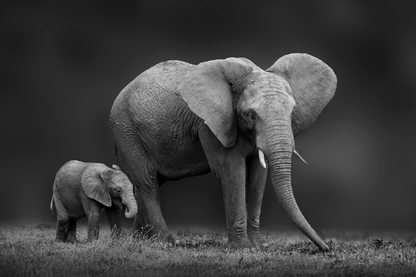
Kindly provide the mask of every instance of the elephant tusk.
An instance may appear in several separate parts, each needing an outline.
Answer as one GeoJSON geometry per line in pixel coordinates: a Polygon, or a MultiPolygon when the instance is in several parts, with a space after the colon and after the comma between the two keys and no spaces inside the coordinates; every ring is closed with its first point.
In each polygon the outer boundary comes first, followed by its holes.
{"type": "Polygon", "coordinates": [[[259,159],[261,164],[265,169],[267,168],[265,160],[264,154],[261,149],[257,149],[259,150],[259,159]]]}
{"type": "Polygon", "coordinates": [[[293,154],[300,160],[307,165],[309,164],[301,157],[301,155],[295,150],[293,150],[293,154]]]}

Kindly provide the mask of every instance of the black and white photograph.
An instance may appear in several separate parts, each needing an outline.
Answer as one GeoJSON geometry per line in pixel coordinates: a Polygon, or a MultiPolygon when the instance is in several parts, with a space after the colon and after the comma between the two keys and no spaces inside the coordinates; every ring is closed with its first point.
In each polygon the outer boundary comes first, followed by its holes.
{"type": "Polygon", "coordinates": [[[0,276],[416,276],[416,5],[410,1],[239,1],[59,0],[55,1],[3,1],[0,5],[1,176],[0,187],[0,276]]]}

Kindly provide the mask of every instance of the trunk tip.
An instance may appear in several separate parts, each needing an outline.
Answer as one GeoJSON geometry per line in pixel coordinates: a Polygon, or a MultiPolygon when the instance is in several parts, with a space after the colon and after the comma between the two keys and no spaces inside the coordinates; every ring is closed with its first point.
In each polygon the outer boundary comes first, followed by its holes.
{"type": "Polygon", "coordinates": [[[330,250],[329,246],[324,242],[321,243],[323,244],[318,246],[319,248],[322,252],[329,252],[330,250]]]}
{"type": "Polygon", "coordinates": [[[137,209],[136,207],[132,207],[132,210],[131,208],[130,210],[128,205],[125,205],[125,217],[129,219],[130,218],[136,217],[135,216],[137,213],[137,209]]]}
{"type": "Polygon", "coordinates": [[[135,216],[137,212],[133,212],[135,211],[131,212],[125,211],[125,217],[129,219],[130,218],[136,217],[135,216]]]}

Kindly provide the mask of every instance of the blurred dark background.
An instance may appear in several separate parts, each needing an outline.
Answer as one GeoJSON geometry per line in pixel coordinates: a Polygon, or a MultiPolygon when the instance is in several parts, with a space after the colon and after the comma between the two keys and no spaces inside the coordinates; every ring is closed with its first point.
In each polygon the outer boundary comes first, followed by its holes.
{"type": "MultiPolygon", "coordinates": [[[[293,187],[299,206],[311,224],[317,229],[368,230],[416,230],[416,186],[415,182],[416,132],[414,121],[416,117],[416,31],[415,8],[410,1],[381,1],[377,2],[355,1],[211,1],[207,2],[189,1],[90,1],[2,1],[0,7],[1,177],[0,222],[13,221],[54,222],[49,206],[55,172],[68,160],[96,161],[110,165],[114,163],[113,144],[108,125],[109,112],[116,95],[137,75],[159,62],[174,59],[195,63],[225,57],[247,57],[265,70],[284,54],[302,52],[316,56],[332,67],[339,79],[336,95],[312,127],[296,139],[297,149],[308,162],[308,167],[293,159],[293,187]]],[[[161,187],[162,207],[168,225],[226,226],[221,190],[212,174],[202,176],[166,183],[161,187]]],[[[281,208],[269,183],[266,190],[262,212],[262,228],[273,230],[293,227],[281,208]]]]}

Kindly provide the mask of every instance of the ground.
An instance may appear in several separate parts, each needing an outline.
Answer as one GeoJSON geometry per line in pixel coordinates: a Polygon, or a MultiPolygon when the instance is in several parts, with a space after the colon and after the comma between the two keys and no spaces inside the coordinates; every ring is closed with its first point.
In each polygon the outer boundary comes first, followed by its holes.
{"type": "Polygon", "coordinates": [[[263,232],[268,245],[258,249],[233,250],[225,248],[226,236],[225,230],[189,227],[178,227],[172,230],[178,237],[179,243],[175,247],[155,238],[146,239],[142,234],[138,239],[133,237],[129,228],[124,229],[121,238],[115,239],[111,238],[108,226],[102,226],[99,240],[91,243],[86,242],[86,225],[79,226],[78,235],[80,242],[73,244],[54,242],[55,230],[54,224],[48,223],[43,224],[3,223],[0,227],[0,276],[175,276],[416,276],[416,233],[350,232],[324,232],[323,236],[331,248],[329,252],[321,253],[314,244],[298,232],[263,232]]]}

